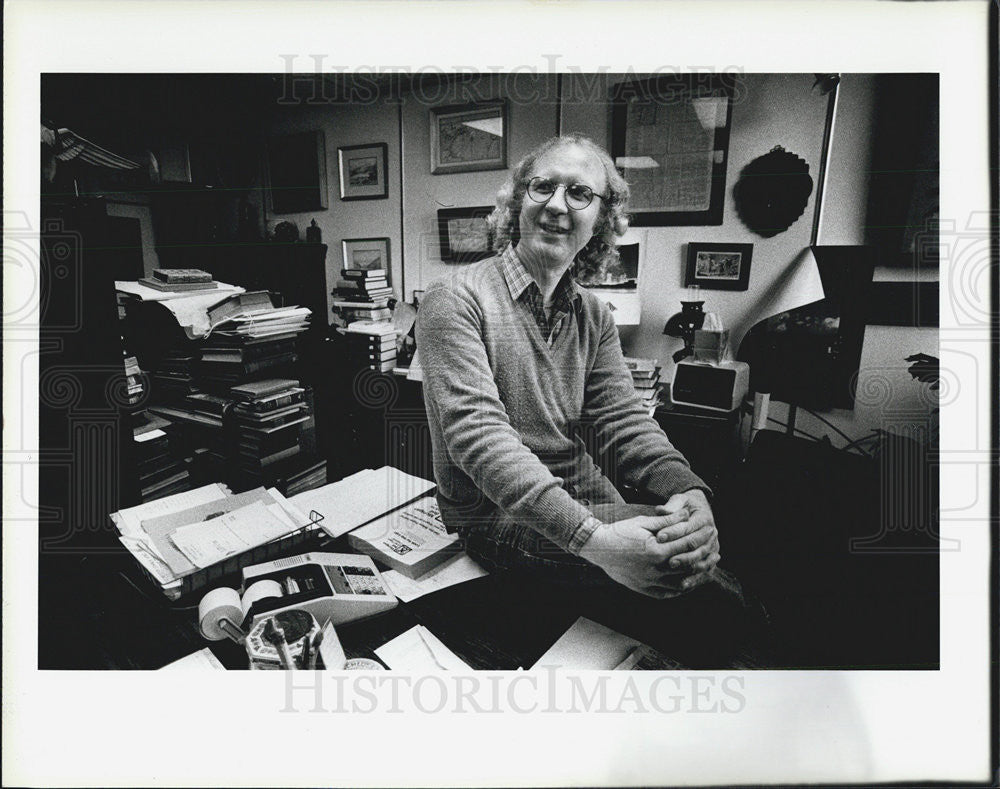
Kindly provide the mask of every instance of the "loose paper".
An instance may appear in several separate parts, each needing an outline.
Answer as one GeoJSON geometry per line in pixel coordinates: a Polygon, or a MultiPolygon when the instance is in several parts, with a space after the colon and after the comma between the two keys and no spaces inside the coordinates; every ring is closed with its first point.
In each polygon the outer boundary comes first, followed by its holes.
{"type": "Polygon", "coordinates": [[[205,522],[181,527],[172,532],[171,538],[175,546],[197,567],[204,568],[217,563],[228,557],[281,537],[294,529],[274,516],[261,501],[247,506],[205,522]]]}
{"type": "Polygon", "coordinates": [[[573,670],[613,670],[623,662],[635,648],[641,645],[640,641],[626,636],[581,616],[547,652],[536,662],[532,668],[552,667],[573,670]]]}
{"type": "Polygon", "coordinates": [[[411,579],[394,570],[383,571],[382,577],[392,593],[403,602],[410,602],[421,597],[448,587],[487,576],[488,572],[479,565],[464,552],[449,559],[438,567],[415,579],[411,579]]]}
{"type": "Polygon", "coordinates": [[[410,475],[392,467],[387,466],[376,470],[367,469],[338,481],[289,498],[290,503],[306,515],[313,511],[322,516],[321,527],[329,536],[336,538],[397,508],[425,494],[434,488],[435,483],[410,475]]]}
{"type": "Polygon", "coordinates": [[[450,650],[435,636],[422,625],[417,625],[375,650],[376,655],[393,670],[408,671],[416,674],[441,671],[456,671],[471,670],[469,666],[450,650]]]}
{"type": "Polygon", "coordinates": [[[224,670],[226,669],[207,646],[197,652],[190,654],[162,667],[160,670],[224,670]]]}

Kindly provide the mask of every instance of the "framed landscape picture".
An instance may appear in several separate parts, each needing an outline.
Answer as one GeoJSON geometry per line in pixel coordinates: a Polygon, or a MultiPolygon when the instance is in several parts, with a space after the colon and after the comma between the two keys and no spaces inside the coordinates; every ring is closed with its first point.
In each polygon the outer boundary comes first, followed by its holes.
{"type": "Polygon", "coordinates": [[[345,239],[342,242],[343,269],[359,269],[363,270],[384,269],[386,273],[386,279],[391,283],[390,239],[385,237],[377,238],[345,239]]]}
{"type": "Polygon", "coordinates": [[[685,287],[696,285],[707,289],[742,291],[748,290],[753,244],[715,243],[692,243],[687,244],[688,249],[685,287]]]}
{"type": "Polygon", "coordinates": [[[488,170],[507,169],[507,118],[506,99],[488,102],[432,108],[430,114],[431,174],[444,174],[488,170]]]}
{"type": "Polygon", "coordinates": [[[387,143],[377,143],[368,145],[347,146],[338,148],[340,195],[342,200],[359,200],[384,199],[388,197],[388,189],[386,173],[387,143]]]}
{"type": "Polygon", "coordinates": [[[492,236],[487,223],[487,218],[493,211],[493,206],[480,206],[478,207],[438,209],[438,216],[441,259],[446,262],[465,263],[477,261],[492,256],[492,236]]]}
{"type": "Polygon", "coordinates": [[[295,213],[327,209],[327,186],[325,140],[323,131],[313,131],[271,138],[267,145],[267,197],[271,212],[277,214],[295,213]]]}

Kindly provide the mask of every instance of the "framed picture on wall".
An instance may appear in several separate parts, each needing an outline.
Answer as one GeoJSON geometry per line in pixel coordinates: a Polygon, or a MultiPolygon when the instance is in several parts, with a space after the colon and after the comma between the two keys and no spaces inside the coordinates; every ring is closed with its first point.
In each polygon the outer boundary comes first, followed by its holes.
{"type": "Polygon", "coordinates": [[[454,263],[467,263],[487,258],[493,255],[491,234],[486,218],[493,212],[493,206],[480,206],[478,207],[438,209],[438,218],[440,245],[440,254],[442,261],[454,263]]]}
{"type": "Polygon", "coordinates": [[[366,145],[347,146],[338,148],[340,195],[342,200],[360,200],[383,199],[388,198],[388,189],[386,172],[387,144],[383,143],[366,145]]]}
{"type": "Polygon", "coordinates": [[[267,144],[266,190],[269,212],[276,214],[281,214],[320,210],[328,208],[325,139],[322,131],[312,131],[271,138],[267,144]]]}
{"type": "Polygon", "coordinates": [[[721,225],[722,221],[733,96],[735,92],[735,76],[693,74],[684,76],[672,75],[623,83],[612,87],[610,99],[612,110],[612,152],[616,165],[631,186],[630,209],[633,227],[683,225],[721,225]]]}
{"type": "Polygon", "coordinates": [[[387,281],[391,285],[390,239],[386,236],[377,238],[343,239],[342,244],[343,268],[365,270],[384,269],[387,281]]]}
{"type": "Polygon", "coordinates": [[[506,99],[488,102],[432,108],[430,114],[431,173],[435,175],[476,171],[507,169],[507,116],[506,99]]]}
{"type": "Polygon", "coordinates": [[[748,290],[753,244],[717,243],[692,243],[687,244],[687,264],[685,280],[685,287],[696,285],[706,289],[743,291],[748,290]]]}

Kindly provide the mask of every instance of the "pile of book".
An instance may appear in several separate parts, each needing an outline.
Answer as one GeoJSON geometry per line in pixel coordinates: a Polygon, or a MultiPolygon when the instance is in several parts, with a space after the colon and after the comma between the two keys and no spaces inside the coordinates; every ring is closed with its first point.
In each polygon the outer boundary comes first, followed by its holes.
{"type": "Polygon", "coordinates": [[[159,291],[177,292],[200,291],[218,289],[220,284],[212,278],[211,274],[199,269],[154,269],[151,277],[140,278],[138,282],[143,285],[159,291]]]}
{"type": "Polygon", "coordinates": [[[208,309],[209,323],[213,327],[209,337],[202,345],[198,379],[210,386],[226,388],[247,379],[296,361],[296,338],[309,327],[310,309],[302,307],[275,308],[267,291],[255,291],[232,295],[208,309]]]}
{"type": "Polygon", "coordinates": [[[143,383],[142,372],[139,366],[138,359],[134,356],[126,356],[124,359],[128,404],[133,407],[142,401],[145,388],[143,383]]]}
{"type": "Polygon", "coordinates": [[[199,357],[199,351],[195,343],[187,343],[184,347],[171,349],[165,352],[155,363],[155,367],[152,371],[153,394],[157,402],[168,402],[198,390],[194,381],[195,366],[199,357]]]}
{"type": "Polygon", "coordinates": [[[346,355],[348,362],[353,369],[366,368],[380,372],[388,372],[395,367],[397,350],[396,341],[396,331],[391,322],[355,321],[347,326],[344,332],[344,341],[346,345],[346,355]]]}
{"type": "Polygon", "coordinates": [[[143,503],[188,490],[191,482],[189,472],[182,460],[177,459],[172,451],[171,440],[168,431],[171,425],[169,421],[155,414],[142,411],[133,416],[132,432],[135,449],[134,457],[137,467],[140,497],[143,503]]]}
{"type": "Polygon", "coordinates": [[[335,298],[333,302],[334,308],[339,313],[346,323],[359,320],[370,321],[385,321],[391,319],[391,311],[388,306],[388,301],[393,291],[388,284],[385,268],[373,269],[343,269],[332,294],[335,298]]]}
{"type": "Polygon", "coordinates": [[[625,357],[625,363],[632,375],[633,383],[645,407],[652,409],[661,403],[662,386],[659,382],[661,369],[656,359],[625,357]]]}
{"type": "Polygon", "coordinates": [[[167,597],[177,599],[183,592],[192,591],[206,584],[213,573],[209,570],[231,562],[238,566],[242,555],[251,563],[250,549],[281,540],[309,526],[308,518],[276,489],[259,488],[235,495],[223,484],[214,483],[163,498],[152,505],[144,504],[111,513],[110,518],[117,529],[122,543],[156,582],[167,597]]]}
{"type": "Polygon", "coordinates": [[[325,482],[326,467],[325,461],[314,457],[300,457],[303,452],[302,431],[312,419],[312,408],[307,398],[308,392],[296,379],[265,379],[235,386],[229,391],[235,403],[232,410],[236,447],[235,461],[244,478],[251,484],[269,484],[279,488],[288,496],[325,482]]]}

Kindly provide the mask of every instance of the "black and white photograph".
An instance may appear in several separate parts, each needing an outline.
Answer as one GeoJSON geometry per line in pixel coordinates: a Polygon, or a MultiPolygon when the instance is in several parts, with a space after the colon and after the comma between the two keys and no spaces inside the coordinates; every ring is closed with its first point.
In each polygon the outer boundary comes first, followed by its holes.
{"type": "Polygon", "coordinates": [[[709,289],[728,290],[748,290],[753,250],[753,244],[726,244],[696,243],[692,242],[687,245],[687,267],[685,281],[687,287],[696,286],[709,289]]]}
{"type": "MultiPolygon", "coordinates": [[[[986,3],[861,3],[872,15],[818,4],[809,26],[775,10],[625,2],[560,21],[536,3],[394,10],[367,44],[320,30],[370,30],[372,14],[346,2],[263,14],[276,22],[209,56],[192,39],[180,61],[105,28],[114,70],[71,36],[85,22],[73,6],[55,20],[16,0],[6,22],[28,86],[6,80],[4,262],[5,785],[237,785],[248,780],[289,785],[735,785],[989,781],[998,756],[987,731],[997,671],[988,601],[996,583],[995,450],[990,433],[997,311],[984,287],[995,277],[996,214],[989,211],[986,36],[998,21],[986,3]],[[266,733],[276,758],[240,763],[249,729],[266,733]],[[551,43],[604,38],[602,60],[551,43]],[[26,38],[44,16],[66,46],[26,38]],[[440,26],[447,45],[432,53],[415,31],[440,26]],[[790,43],[777,68],[767,34],[778,28],[790,43]],[[950,60],[935,54],[946,19],[950,60]],[[668,32],[641,44],[636,26],[668,32]],[[628,316],[603,291],[630,297],[628,316]]],[[[175,45],[193,21],[170,4],[144,21],[175,45]]],[[[207,3],[201,25],[220,31],[232,5],[207,3]]]]}
{"type": "Polygon", "coordinates": [[[340,200],[362,200],[383,199],[388,197],[388,184],[386,172],[387,146],[384,142],[371,145],[342,146],[338,150],[338,159],[340,171],[340,200]]]}

